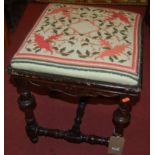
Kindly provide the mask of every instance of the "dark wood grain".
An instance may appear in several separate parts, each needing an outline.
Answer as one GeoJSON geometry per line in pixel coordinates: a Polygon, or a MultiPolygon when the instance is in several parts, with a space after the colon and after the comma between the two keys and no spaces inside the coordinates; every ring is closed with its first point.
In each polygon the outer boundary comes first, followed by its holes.
{"type": "Polygon", "coordinates": [[[18,86],[18,90],[20,93],[20,95],[18,99],[18,103],[20,108],[25,114],[26,128],[25,126],[27,134],[30,139],[33,143],[36,143],[38,140],[38,135],[37,137],[36,132],[35,130],[31,130],[33,129],[31,128],[36,129],[37,125],[33,111],[35,109],[36,105],[35,97],[31,95],[31,93],[29,89],[28,90],[28,85],[29,85],[27,81],[22,79],[16,78],[15,80],[18,86]]]}
{"type": "Polygon", "coordinates": [[[69,142],[78,143],[85,142],[91,144],[98,144],[108,146],[109,144],[109,136],[101,137],[95,135],[91,135],[83,134],[80,129],[86,106],[88,103],[88,99],[94,97],[99,97],[97,96],[105,97],[109,100],[114,100],[117,105],[118,103],[118,108],[114,111],[113,116],[114,129],[113,136],[123,136],[124,130],[130,123],[131,115],[130,116],[131,107],[138,101],[141,88],[141,83],[136,87],[122,85],[118,85],[99,81],[95,81],[70,77],[56,75],[42,74],[29,72],[21,70],[16,70],[9,67],[9,72],[11,76],[12,81],[18,89],[20,94],[18,101],[21,110],[25,113],[26,127],[26,131],[28,136],[33,143],[36,143],[38,140],[38,136],[46,136],[55,138],[59,139],[63,139],[69,142]],[[54,90],[68,95],[80,97],[80,99],[73,125],[71,128],[65,131],[57,129],[51,129],[40,127],[35,119],[33,111],[36,105],[35,99],[30,92],[31,86],[39,88],[48,90],[47,92],[54,90]],[[125,102],[127,98],[129,101],[125,102]]]}

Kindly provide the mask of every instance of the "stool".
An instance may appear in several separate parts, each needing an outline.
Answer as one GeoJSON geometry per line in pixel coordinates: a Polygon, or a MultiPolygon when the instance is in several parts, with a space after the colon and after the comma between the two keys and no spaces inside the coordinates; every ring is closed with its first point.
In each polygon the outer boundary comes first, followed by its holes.
{"type": "Polygon", "coordinates": [[[99,144],[108,146],[108,153],[121,155],[124,145],[123,131],[129,125],[131,116],[130,113],[132,107],[138,100],[141,89],[141,54],[141,17],[139,14],[127,11],[100,7],[65,4],[49,4],[45,9],[10,62],[9,71],[12,80],[20,93],[18,100],[20,109],[25,113],[26,129],[28,136],[33,143],[37,142],[39,136],[47,136],[55,138],[61,138],[70,142],[79,143],[84,142],[92,144],[99,144]],[[41,127],[36,120],[33,112],[36,106],[35,97],[31,93],[31,87],[33,86],[43,88],[52,91],[57,91],[68,95],[77,96],[80,98],[76,116],[72,127],[68,130],[50,129],[41,127]],[[113,122],[115,126],[112,136],[102,137],[84,134],[80,131],[80,127],[86,106],[90,98],[99,96],[113,100],[119,107],[113,112],[113,122]]]}

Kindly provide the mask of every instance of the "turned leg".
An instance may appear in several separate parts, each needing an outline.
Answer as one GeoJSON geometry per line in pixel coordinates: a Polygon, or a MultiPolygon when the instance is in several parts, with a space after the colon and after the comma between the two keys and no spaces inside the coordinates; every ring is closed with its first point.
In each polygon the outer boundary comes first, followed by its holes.
{"type": "Polygon", "coordinates": [[[108,153],[110,154],[121,155],[124,147],[124,144],[125,140],[123,136],[124,129],[129,125],[131,116],[130,114],[131,108],[131,99],[132,98],[124,96],[126,97],[121,98],[120,100],[119,107],[114,111],[113,116],[113,122],[115,126],[114,133],[113,131],[113,136],[110,137],[108,148],[108,153]]]}
{"type": "Polygon", "coordinates": [[[76,134],[80,134],[81,130],[80,132],[80,126],[82,122],[82,120],[85,110],[88,99],[89,98],[86,98],[82,97],[79,102],[79,105],[77,110],[75,120],[74,118],[74,123],[72,127],[71,131],[76,134]]]}
{"type": "Polygon", "coordinates": [[[18,103],[21,110],[25,113],[26,129],[27,134],[30,139],[33,143],[36,143],[38,141],[37,132],[37,123],[35,119],[33,111],[35,108],[36,104],[34,96],[32,96],[30,92],[25,86],[26,86],[25,83],[26,83],[24,80],[24,86],[22,82],[22,85],[23,87],[20,88],[20,95],[18,99],[18,103]]]}
{"type": "Polygon", "coordinates": [[[118,109],[115,110],[113,114],[113,122],[115,126],[114,135],[117,136],[123,136],[124,129],[129,125],[131,116],[130,113],[131,109],[130,98],[128,97],[124,97],[126,98],[122,98],[119,105],[118,109]]]}

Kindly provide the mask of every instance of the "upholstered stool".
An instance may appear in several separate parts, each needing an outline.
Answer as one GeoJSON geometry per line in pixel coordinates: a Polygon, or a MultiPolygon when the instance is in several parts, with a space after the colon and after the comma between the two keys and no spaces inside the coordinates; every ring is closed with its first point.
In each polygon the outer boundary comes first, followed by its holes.
{"type": "Polygon", "coordinates": [[[125,127],[127,127],[130,121],[130,113],[132,105],[134,105],[138,99],[141,89],[141,17],[139,14],[127,11],[106,8],[75,5],[55,4],[49,4],[37,21],[17,52],[12,59],[10,65],[9,70],[12,78],[20,92],[20,96],[18,102],[21,110],[25,112],[26,128],[27,133],[31,141],[35,143],[38,139],[38,136],[48,136],[56,138],[62,138],[68,141],[77,143],[86,142],[92,144],[101,144],[109,147],[108,152],[114,154],[121,154],[124,143],[123,132],[125,127]],[[47,129],[39,126],[34,116],[33,111],[36,105],[34,96],[31,95],[31,85],[38,86],[63,93],[67,95],[71,95],[80,97],[79,106],[77,110],[77,115],[72,128],[66,131],[55,129],[47,129]],[[88,102],[90,97],[97,97],[100,96],[114,100],[118,107],[113,114],[113,122],[115,127],[111,137],[100,137],[81,133],[80,126],[86,105],[88,102]]]}

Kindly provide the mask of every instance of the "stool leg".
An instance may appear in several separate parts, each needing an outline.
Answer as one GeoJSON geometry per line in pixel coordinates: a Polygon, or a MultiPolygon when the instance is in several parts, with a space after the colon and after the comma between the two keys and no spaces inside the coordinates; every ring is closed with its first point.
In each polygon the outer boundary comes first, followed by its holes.
{"type": "Polygon", "coordinates": [[[27,134],[30,139],[33,143],[36,143],[38,141],[37,130],[38,126],[34,116],[33,110],[35,109],[36,105],[35,99],[34,96],[32,96],[29,90],[25,88],[22,88],[20,92],[20,95],[18,99],[18,103],[21,110],[25,113],[26,129],[27,134]]]}
{"type": "Polygon", "coordinates": [[[118,109],[115,110],[113,114],[113,122],[115,126],[114,135],[117,136],[123,136],[124,129],[129,125],[131,116],[130,113],[131,109],[131,105],[128,103],[122,103],[122,101],[119,105],[118,109]]]}
{"type": "Polygon", "coordinates": [[[76,134],[80,134],[81,130],[80,132],[80,124],[81,126],[83,116],[85,111],[86,105],[88,101],[88,98],[84,97],[81,97],[79,103],[78,110],[77,108],[76,116],[74,120],[74,123],[72,127],[71,131],[76,134]]]}

